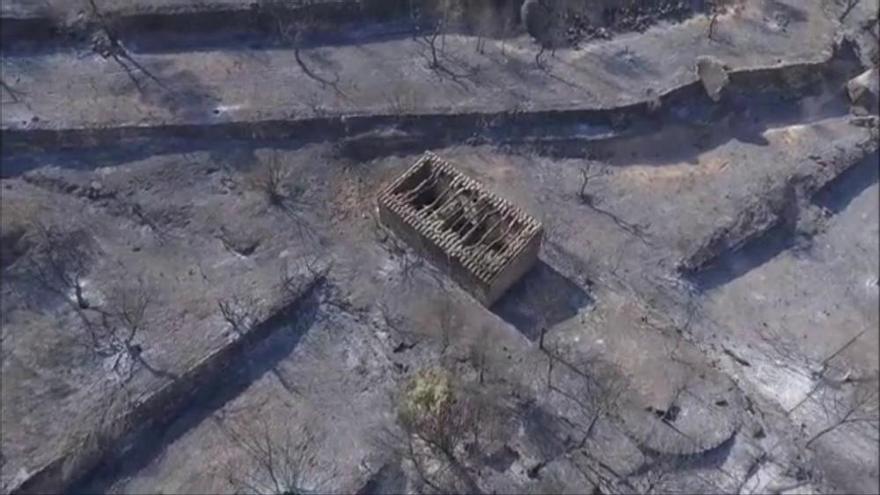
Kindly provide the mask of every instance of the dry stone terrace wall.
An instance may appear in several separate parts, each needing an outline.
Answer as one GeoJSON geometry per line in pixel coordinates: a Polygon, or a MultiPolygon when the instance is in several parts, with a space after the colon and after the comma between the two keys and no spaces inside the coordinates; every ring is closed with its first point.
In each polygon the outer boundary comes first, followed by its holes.
{"type": "Polygon", "coordinates": [[[314,306],[325,280],[322,275],[306,281],[302,288],[288,300],[269,311],[270,316],[227,345],[214,349],[177,377],[151,393],[142,395],[132,409],[122,411],[120,415],[102,422],[99,431],[90,432],[75,442],[76,447],[55,457],[5,488],[11,495],[53,493],[82,493],[90,477],[102,462],[112,463],[146,436],[155,434],[156,429],[161,429],[192,408],[194,401],[205,400],[203,396],[217,394],[218,384],[235,387],[234,380],[221,377],[235,367],[235,363],[248,359],[248,352],[275,332],[285,327],[285,321],[293,321],[314,306]]]}
{"type": "Polygon", "coordinates": [[[379,216],[383,224],[442,268],[458,283],[483,304],[491,305],[536,262],[541,242],[543,229],[539,222],[518,208],[485,190],[480,184],[457,171],[447,162],[432,153],[425,153],[410,169],[390,184],[378,199],[379,216]]]}

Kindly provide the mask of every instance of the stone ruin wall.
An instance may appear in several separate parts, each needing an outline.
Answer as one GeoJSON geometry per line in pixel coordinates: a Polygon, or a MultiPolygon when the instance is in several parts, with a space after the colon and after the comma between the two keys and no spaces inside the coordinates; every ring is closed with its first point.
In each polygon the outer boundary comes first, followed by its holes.
{"type": "Polygon", "coordinates": [[[379,218],[384,225],[437,266],[484,305],[490,306],[537,262],[543,232],[541,224],[532,217],[503,199],[489,192],[479,183],[459,172],[447,162],[432,153],[425,153],[411,168],[391,183],[380,195],[378,201],[379,218]]]}

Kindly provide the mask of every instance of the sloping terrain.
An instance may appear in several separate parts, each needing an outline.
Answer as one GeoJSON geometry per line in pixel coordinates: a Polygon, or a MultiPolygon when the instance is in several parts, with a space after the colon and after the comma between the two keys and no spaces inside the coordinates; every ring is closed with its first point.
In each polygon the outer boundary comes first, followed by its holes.
{"type": "Polygon", "coordinates": [[[52,13],[23,2],[3,3],[4,27],[41,23],[77,34],[4,34],[0,250],[2,265],[2,492],[139,493],[280,492],[295,488],[324,492],[651,493],[877,492],[878,486],[878,133],[877,107],[853,101],[846,84],[877,62],[877,2],[750,0],[713,6],[706,2],[647,2],[656,7],[611,10],[596,35],[542,54],[506,2],[494,2],[498,18],[514,19],[500,34],[390,9],[371,11],[365,1],[283,5],[284,17],[305,35],[285,37],[287,24],[261,30],[240,2],[149,1],[134,8],[127,2],[52,2],[52,13]],[[546,233],[538,264],[490,309],[479,304],[382,227],[374,211],[378,192],[429,149],[541,221],[546,233]],[[432,369],[450,375],[466,420],[433,446],[405,416],[406,391],[432,369]],[[227,20],[174,37],[169,29],[219,12],[227,20]],[[712,94],[698,59],[724,74],[720,93],[712,94]]]}

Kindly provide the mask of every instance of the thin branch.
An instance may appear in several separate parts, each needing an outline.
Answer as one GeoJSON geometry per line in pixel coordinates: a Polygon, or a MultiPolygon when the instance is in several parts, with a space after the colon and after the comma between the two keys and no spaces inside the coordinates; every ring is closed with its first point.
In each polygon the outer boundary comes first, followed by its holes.
{"type": "Polygon", "coordinates": [[[860,0],[847,0],[847,4],[844,12],[840,16],[838,21],[843,22],[845,19],[851,12],[860,2],[860,0]]]}
{"type": "Polygon", "coordinates": [[[17,103],[21,101],[18,95],[23,95],[24,93],[20,91],[14,89],[9,85],[0,77],[0,86],[9,94],[13,101],[13,102],[17,103]]]}

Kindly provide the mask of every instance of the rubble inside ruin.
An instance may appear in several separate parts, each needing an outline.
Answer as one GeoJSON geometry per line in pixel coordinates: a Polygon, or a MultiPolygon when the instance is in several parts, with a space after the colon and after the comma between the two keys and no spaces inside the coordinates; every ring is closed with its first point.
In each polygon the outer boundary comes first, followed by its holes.
{"type": "Polygon", "coordinates": [[[534,265],[538,255],[543,231],[540,223],[522,210],[488,191],[479,183],[459,172],[451,165],[433,153],[427,152],[413,166],[387,187],[378,200],[379,215],[383,224],[442,268],[458,283],[482,303],[489,306],[534,265]]]}

